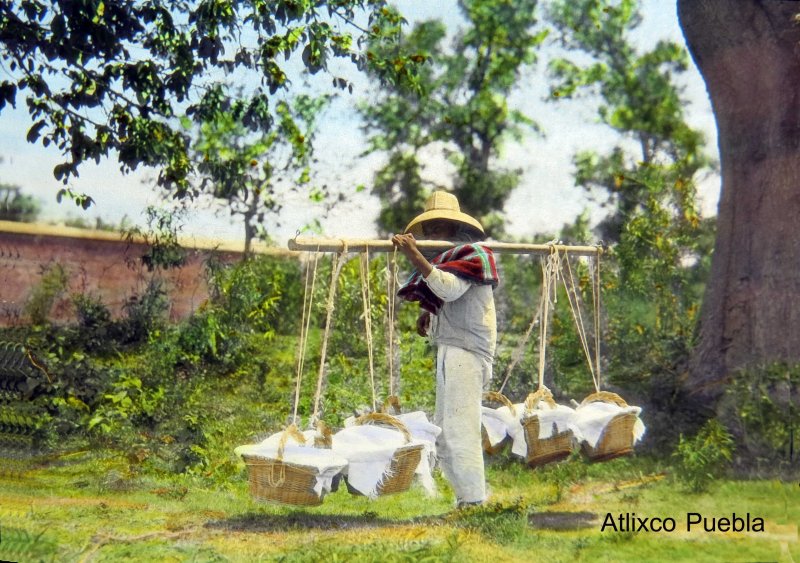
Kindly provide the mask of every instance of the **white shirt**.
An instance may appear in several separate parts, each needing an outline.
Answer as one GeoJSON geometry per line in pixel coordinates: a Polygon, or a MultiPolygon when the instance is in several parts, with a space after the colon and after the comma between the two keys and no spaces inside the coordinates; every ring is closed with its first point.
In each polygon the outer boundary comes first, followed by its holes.
{"type": "Polygon", "coordinates": [[[495,310],[492,286],[472,283],[453,274],[434,268],[425,280],[432,292],[445,302],[438,313],[432,316],[429,334],[435,345],[452,345],[480,355],[491,362],[494,356],[497,335],[495,310]]]}

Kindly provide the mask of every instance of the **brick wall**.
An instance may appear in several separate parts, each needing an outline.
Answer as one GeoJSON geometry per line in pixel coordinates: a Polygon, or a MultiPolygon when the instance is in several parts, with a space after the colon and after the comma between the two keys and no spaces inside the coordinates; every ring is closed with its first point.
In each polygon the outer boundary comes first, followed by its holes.
{"type": "MultiPolygon", "coordinates": [[[[81,293],[99,298],[115,316],[121,315],[125,302],[144,291],[153,275],[141,264],[141,257],[149,248],[143,241],[127,242],[117,233],[0,221],[0,326],[11,326],[28,322],[25,312],[25,306],[33,289],[40,284],[44,273],[56,264],[60,265],[68,275],[68,288],[55,304],[51,312],[53,322],[67,322],[74,319],[71,294],[81,293]]],[[[241,254],[233,245],[207,241],[181,240],[181,244],[187,249],[187,261],[183,267],[156,274],[164,280],[172,305],[169,315],[172,321],[186,318],[209,296],[203,266],[212,254],[222,261],[233,262],[241,259],[241,254]]],[[[286,255],[288,251],[266,247],[257,247],[258,252],[286,255]]]]}

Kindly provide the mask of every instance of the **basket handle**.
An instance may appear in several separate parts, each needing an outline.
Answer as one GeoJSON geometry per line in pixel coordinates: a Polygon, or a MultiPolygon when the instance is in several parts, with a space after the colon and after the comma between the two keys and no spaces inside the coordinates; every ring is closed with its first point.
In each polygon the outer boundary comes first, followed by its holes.
{"type": "Polygon", "coordinates": [[[305,444],[306,440],[304,435],[299,430],[295,424],[290,424],[284,431],[279,441],[276,458],[280,461],[282,460],[285,446],[290,436],[295,439],[300,443],[305,444]]]}
{"type": "Polygon", "coordinates": [[[487,402],[492,402],[501,403],[505,406],[508,407],[512,415],[512,416],[516,416],[516,410],[513,404],[505,395],[498,391],[492,391],[483,393],[483,400],[487,402]]]}
{"type": "Polygon", "coordinates": [[[267,479],[267,483],[270,487],[275,488],[281,487],[284,483],[286,479],[286,468],[285,464],[281,463],[279,465],[279,475],[276,479],[275,474],[275,468],[277,464],[269,464],[269,471],[266,475],[267,479]]]}
{"type": "Polygon", "coordinates": [[[386,398],[383,404],[382,408],[382,412],[390,414],[390,409],[394,410],[397,414],[401,412],[401,407],[399,399],[396,395],[391,395],[386,398]]]}
{"type": "Polygon", "coordinates": [[[544,387],[534,392],[529,394],[525,401],[525,408],[526,412],[534,410],[540,401],[543,401],[551,407],[555,408],[557,406],[549,389],[544,387]]]}
{"type": "Polygon", "coordinates": [[[411,435],[406,426],[402,421],[391,415],[384,413],[375,413],[373,412],[362,415],[355,420],[355,425],[360,425],[374,423],[378,423],[388,425],[393,427],[401,432],[406,442],[407,443],[411,441],[411,435]]]}
{"type": "Polygon", "coordinates": [[[601,391],[590,394],[582,401],[580,406],[583,406],[593,402],[601,402],[612,403],[624,408],[629,406],[625,400],[615,393],[606,391],[601,391]]]}

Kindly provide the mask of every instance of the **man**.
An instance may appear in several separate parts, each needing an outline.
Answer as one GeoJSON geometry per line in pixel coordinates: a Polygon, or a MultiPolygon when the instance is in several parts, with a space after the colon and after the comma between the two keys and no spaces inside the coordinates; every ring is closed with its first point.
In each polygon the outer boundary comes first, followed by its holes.
{"type": "Polygon", "coordinates": [[[454,488],[458,507],[480,504],[486,500],[486,492],[481,434],[481,395],[490,382],[496,342],[496,320],[493,291],[499,281],[492,251],[475,243],[485,238],[484,230],[477,220],[461,211],[456,197],[444,191],[436,191],[426,202],[425,211],[410,222],[403,233],[392,237],[393,244],[410,260],[416,271],[397,294],[406,300],[419,302],[423,310],[417,322],[417,331],[421,336],[429,335],[437,350],[437,374],[435,423],[443,429],[436,444],[443,472],[454,488]],[[422,239],[463,243],[429,259],[417,248],[415,235],[422,239]]]}

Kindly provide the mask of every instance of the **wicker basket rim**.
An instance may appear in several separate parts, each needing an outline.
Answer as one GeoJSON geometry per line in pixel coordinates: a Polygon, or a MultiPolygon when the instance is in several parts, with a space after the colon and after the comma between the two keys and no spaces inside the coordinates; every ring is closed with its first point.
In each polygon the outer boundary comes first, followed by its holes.
{"type": "Polygon", "coordinates": [[[535,409],[540,401],[543,401],[551,407],[555,409],[556,404],[549,389],[543,387],[538,390],[529,394],[525,400],[525,407],[526,411],[531,411],[535,409]]]}
{"type": "Polygon", "coordinates": [[[411,435],[406,425],[399,419],[389,414],[385,413],[372,412],[360,416],[355,420],[354,424],[359,425],[375,423],[380,423],[389,425],[400,431],[404,438],[406,443],[411,442],[411,435]]]}
{"type": "Polygon", "coordinates": [[[582,401],[580,407],[594,402],[603,402],[615,404],[621,407],[629,407],[628,403],[617,394],[612,392],[604,391],[599,391],[589,395],[582,401]]]}
{"type": "Polygon", "coordinates": [[[242,457],[247,467],[266,467],[272,465],[282,464],[286,466],[309,474],[318,475],[321,471],[319,467],[289,462],[280,459],[254,455],[243,455],[242,457]]]}
{"type": "Polygon", "coordinates": [[[516,409],[513,403],[502,393],[498,391],[491,391],[483,393],[483,400],[487,402],[496,402],[500,403],[509,408],[512,416],[516,416],[516,409]]]}

